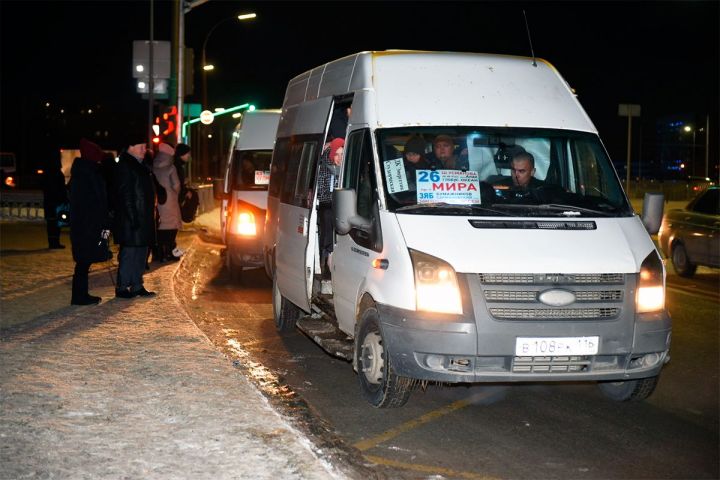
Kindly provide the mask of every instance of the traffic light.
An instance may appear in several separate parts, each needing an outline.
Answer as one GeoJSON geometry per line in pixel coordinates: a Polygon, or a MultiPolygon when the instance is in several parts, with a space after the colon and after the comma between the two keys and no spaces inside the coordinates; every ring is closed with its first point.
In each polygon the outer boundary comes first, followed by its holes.
{"type": "Polygon", "coordinates": [[[160,124],[159,126],[160,118],[156,116],[155,123],[152,127],[153,133],[152,142],[154,145],[158,145],[161,141],[161,139],[159,135],[160,133],[160,124]]]}

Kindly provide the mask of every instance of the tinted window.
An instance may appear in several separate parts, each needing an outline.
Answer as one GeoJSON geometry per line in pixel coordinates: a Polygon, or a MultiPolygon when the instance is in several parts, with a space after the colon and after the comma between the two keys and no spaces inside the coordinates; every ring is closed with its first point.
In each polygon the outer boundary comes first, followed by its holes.
{"type": "Polygon", "coordinates": [[[704,214],[712,215],[716,215],[720,214],[720,189],[708,189],[695,201],[691,208],[692,211],[704,214]]]}
{"type": "Polygon", "coordinates": [[[231,184],[233,190],[264,190],[268,188],[270,173],[270,166],[272,154],[272,150],[261,150],[242,151],[234,150],[231,165],[231,184]]]}

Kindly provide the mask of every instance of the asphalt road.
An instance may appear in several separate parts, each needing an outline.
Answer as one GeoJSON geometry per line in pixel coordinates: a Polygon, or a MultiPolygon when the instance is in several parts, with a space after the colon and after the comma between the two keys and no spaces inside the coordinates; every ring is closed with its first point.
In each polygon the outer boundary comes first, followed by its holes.
{"type": "Polygon", "coordinates": [[[219,348],[234,359],[274,403],[295,412],[299,424],[313,432],[318,442],[342,452],[353,461],[367,465],[378,478],[427,478],[438,474],[441,478],[586,479],[694,479],[719,477],[718,362],[720,272],[704,268],[691,280],[668,275],[668,304],[673,320],[672,360],[665,368],[656,391],[646,402],[616,403],[606,399],[593,383],[504,385],[432,387],[414,393],[407,405],[398,409],[374,409],[361,398],[356,376],[349,363],[329,356],[299,331],[279,336],[272,321],[271,284],[262,270],[246,270],[241,283],[232,283],[221,263],[221,244],[198,242],[194,254],[183,263],[176,292],[197,324],[219,348]]]}

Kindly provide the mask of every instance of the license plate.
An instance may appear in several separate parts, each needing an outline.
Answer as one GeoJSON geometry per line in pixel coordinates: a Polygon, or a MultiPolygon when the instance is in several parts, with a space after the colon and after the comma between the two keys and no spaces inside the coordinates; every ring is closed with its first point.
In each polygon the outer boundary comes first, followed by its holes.
{"type": "Polygon", "coordinates": [[[599,336],[589,336],[587,337],[520,337],[516,338],[515,356],[554,356],[577,355],[594,355],[598,353],[599,336]]]}

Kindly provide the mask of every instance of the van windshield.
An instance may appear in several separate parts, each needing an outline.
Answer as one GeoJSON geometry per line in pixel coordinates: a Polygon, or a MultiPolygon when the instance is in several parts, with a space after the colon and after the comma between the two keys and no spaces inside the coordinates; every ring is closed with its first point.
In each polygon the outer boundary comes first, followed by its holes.
{"type": "Polygon", "coordinates": [[[565,130],[461,127],[413,128],[380,129],[376,131],[387,209],[398,213],[451,215],[534,216],[628,216],[633,214],[624,194],[614,169],[597,135],[565,130]]]}
{"type": "Polygon", "coordinates": [[[267,190],[270,176],[270,163],[272,155],[272,150],[233,150],[230,176],[231,180],[232,190],[267,190]]]}

